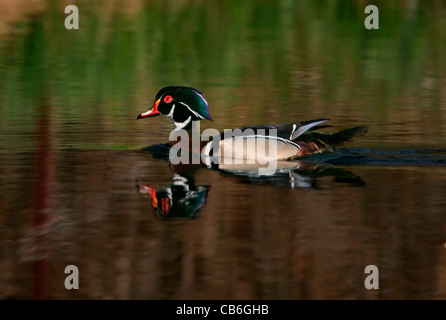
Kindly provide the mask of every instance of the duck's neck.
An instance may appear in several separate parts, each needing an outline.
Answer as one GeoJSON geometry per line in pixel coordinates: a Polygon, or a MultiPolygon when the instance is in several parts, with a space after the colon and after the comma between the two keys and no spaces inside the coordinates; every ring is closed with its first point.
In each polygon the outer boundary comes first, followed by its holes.
{"type": "Polygon", "coordinates": [[[177,145],[177,148],[184,148],[188,147],[189,152],[194,153],[200,153],[201,149],[200,144],[201,138],[201,134],[200,125],[199,121],[192,121],[187,125],[181,129],[174,131],[174,138],[170,142],[171,146],[177,145]],[[182,141],[182,139],[188,139],[188,141],[182,141]]]}
{"type": "Polygon", "coordinates": [[[192,117],[190,117],[184,122],[176,122],[170,117],[173,122],[174,122],[175,130],[184,130],[189,131],[196,130],[197,126],[199,129],[199,121],[196,121],[192,120],[192,117]]]}

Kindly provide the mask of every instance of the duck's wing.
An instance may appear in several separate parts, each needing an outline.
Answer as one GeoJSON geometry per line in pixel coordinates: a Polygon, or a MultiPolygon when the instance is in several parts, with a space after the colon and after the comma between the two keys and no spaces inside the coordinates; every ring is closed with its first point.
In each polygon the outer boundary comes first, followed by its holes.
{"type": "Polygon", "coordinates": [[[239,129],[243,132],[246,132],[247,130],[251,130],[257,135],[262,135],[269,136],[274,135],[280,138],[290,140],[294,140],[298,137],[304,133],[309,130],[314,130],[322,128],[328,126],[321,126],[320,124],[327,122],[330,119],[317,119],[313,120],[286,124],[270,125],[266,125],[248,126],[239,129]],[[274,134],[274,130],[276,130],[274,134]]]}

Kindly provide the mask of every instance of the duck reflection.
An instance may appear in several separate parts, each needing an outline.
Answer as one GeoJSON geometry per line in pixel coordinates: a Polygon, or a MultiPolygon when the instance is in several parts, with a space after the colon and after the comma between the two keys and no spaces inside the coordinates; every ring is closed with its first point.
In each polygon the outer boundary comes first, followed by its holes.
{"type": "Polygon", "coordinates": [[[170,166],[173,172],[173,177],[171,185],[165,186],[160,186],[156,187],[139,183],[137,185],[139,192],[150,198],[155,213],[159,219],[192,219],[198,216],[201,208],[205,204],[210,187],[208,186],[196,186],[195,181],[195,175],[200,167],[196,165],[172,165],[170,162],[170,166]]]}
{"type": "MultiPolygon", "coordinates": [[[[321,178],[326,177],[332,178],[336,182],[341,182],[359,186],[366,185],[363,180],[349,171],[333,166],[328,162],[336,159],[339,164],[340,155],[331,154],[327,157],[306,158],[301,161],[277,161],[274,174],[260,174],[260,164],[222,164],[209,166],[204,163],[196,164],[182,164],[174,165],[169,160],[169,152],[170,148],[168,144],[162,144],[149,147],[143,150],[149,152],[155,159],[163,159],[168,162],[173,174],[171,185],[157,186],[148,185],[141,183],[137,184],[139,192],[149,198],[156,215],[160,219],[192,219],[197,217],[205,204],[211,186],[202,185],[196,186],[195,177],[199,170],[216,170],[224,176],[234,178],[243,183],[264,184],[270,184],[295,188],[320,189],[318,182],[321,178]]],[[[353,155],[349,155],[350,160],[353,155]]]]}
{"type": "Polygon", "coordinates": [[[244,165],[228,165],[220,166],[218,169],[223,175],[235,177],[242,182],[258,184],[271,184],[296,188],[320,189],[318,182],[322,177],[328,177],[333,178],[335,182],[342,182],[360,186],[366,185],[363,180],[349,171],[326,164],[315,163],[300,161],[286,161],[282,162],[277,162],[277,168],[275,173],[271,175],[260,175],[256,166],[251,167],[244,165]]]}

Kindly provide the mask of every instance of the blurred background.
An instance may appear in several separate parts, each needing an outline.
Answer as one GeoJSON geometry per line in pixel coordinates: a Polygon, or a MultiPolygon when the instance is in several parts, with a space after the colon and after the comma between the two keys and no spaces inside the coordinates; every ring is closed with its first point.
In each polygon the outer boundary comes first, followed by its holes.
{"type": "Polygon", "coordinates": [[[446,2],[438,0],[346,1],[276,1],[132,0],[124,1],[0,0],[0,299],[426,299],[446,299],[446,155],[446,2]],[[166,85],[188,85],[200,89],[207,96],[214,122],[202,122],[200,127],[222,129],[256,124],[283,123],[329,117],[339,129],[360,125],[369,125],[369,133],[344,147],[385,160],[347,168],[364,179],[366,186],[354,187],[323,179],[318,190],[246,183],[209,170],[197,172],[197,184],[211,186],[207,202],[197,219],[163,221],[156,218],[149,202],[134,186],[138,178],[149,184],[169,185],[173,176],[167,163],[139,150],[149,145],[167,142],[172,125],[167,119],[156,118],[136,121],[136,116],[151,107],[157,90],[166,85]],[[380,290],[364,289],[364,267],[372,263],[380,267],[380,290]],[[71,263],[79,267],[80,290],[66,290],[64,268],[71,263]],[[366,30],[364,7],[371,3],[379,8],[379,30],[366,30]],[[79,30],[66,30],[64,8],[72,3],[79,8],[79,30]]]}

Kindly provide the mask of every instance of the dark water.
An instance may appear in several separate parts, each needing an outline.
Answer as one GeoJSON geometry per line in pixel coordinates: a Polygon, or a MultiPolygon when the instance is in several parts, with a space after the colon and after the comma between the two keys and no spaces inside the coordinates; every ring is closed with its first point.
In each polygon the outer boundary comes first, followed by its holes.
{"type": "Polygon", "coordinates": [[[380,30],[364,29],[364,7],[361,2],[223,1],[168,2],[164,1],[109,1],[106,6],[79,1],[80,30],[65,30],[63,4],[43,1],[25,9],[10,1],[3,1],[0,22],[0,299],[424,299],[446,299],[446,50],[446,7],[440,1],[411,1],[379,2],[380,30]],[[205,91],[215,122],[202,122],[202,128],[224,129],[264,123],[282,123],[328,117],[338,130],[358,125],[369,125],[369,133],[338,149],[343,158],[308,159],[271,177],[260,177],[240,171],[214,170],[197,166],[171,167],[165,159],[143,148],[167,142],[172,125],[167,119],[156,118],[136,121],[136,115],[147,110],[159,88],[172,84],[190,85],[205,91]],[[79,267],[79,290],[67,290],[64,285],[67,264],[79,267]],[[367,265],[377,265],[379,272],[379,289],[365,289],[367,265]],[[175,173],[187,177],[180,188],[175,173]]]}

